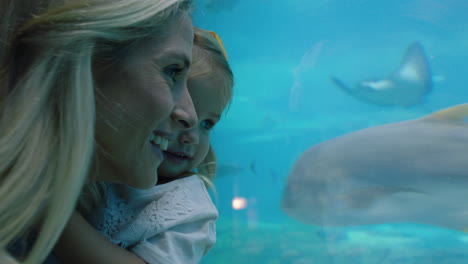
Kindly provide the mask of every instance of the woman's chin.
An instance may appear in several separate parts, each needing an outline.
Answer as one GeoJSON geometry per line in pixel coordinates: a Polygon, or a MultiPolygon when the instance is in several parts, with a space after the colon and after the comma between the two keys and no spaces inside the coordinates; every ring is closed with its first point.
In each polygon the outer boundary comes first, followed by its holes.
{"type": "Polygon", "coordinates": [[[126,183],[125,184],[133,188],[139,189],[143,189],[142,190],[151,188],[158,184],[159,178],[155,168],[152,173],[142,173],[139,175],[141,176],[146,174],[147,177],[142,177],[136,178],[136,177],[132,180],[126,183]]]}

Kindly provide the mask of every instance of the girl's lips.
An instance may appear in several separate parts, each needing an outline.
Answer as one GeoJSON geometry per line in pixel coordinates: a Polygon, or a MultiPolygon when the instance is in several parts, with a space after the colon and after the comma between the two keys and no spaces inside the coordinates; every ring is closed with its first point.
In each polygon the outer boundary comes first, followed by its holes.
{"type": "Polygon", "coordinates": [[[165,158],[174,162],[178,163],[182,163],[190,159],[190,157],[187,153],[181,152],[175,152],[163,151],[165,158]]]}

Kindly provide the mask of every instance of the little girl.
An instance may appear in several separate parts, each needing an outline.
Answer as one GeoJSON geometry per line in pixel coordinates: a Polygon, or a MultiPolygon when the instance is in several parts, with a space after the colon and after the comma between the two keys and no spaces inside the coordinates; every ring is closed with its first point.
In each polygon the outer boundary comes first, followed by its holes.
{"type": "Polygon", "coordinates": [[[188,88],[197,113],[198,124],[191,129],[178,131],[164,153],[164,160],[158,170],[158,185],[148,190],[135,189],[125,185],[105,183],[101,185],[106,194],[105,202],[88,213],[84,206],[82,212],[94,227],[115,245],[104,240],[102,235],[89,242],[79,238],[79,232],[96,232],[90,228],[80,214],[76,212],[61,238],[55,252],[63,263],[175,263],[179,264],[199,263],[201,259],[216,242],[215,222],[218,216],[218,212],[207,192],[206,186],[212,186],[211,182],[215,175],[216,161],[214,152],[210,145],[210,132],[220,119],[222,114],[232,97],[233,75],[227,61],[227,56],[221,41],[216,33],[196,28],[195,33],[192,64],[188,84],[188,88]]]}

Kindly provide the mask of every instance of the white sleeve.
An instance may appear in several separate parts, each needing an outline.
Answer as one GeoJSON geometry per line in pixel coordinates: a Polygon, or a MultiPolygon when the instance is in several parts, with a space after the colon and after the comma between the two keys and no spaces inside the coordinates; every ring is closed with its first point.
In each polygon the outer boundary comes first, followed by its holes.
{"type": "Polygon", "coordinates": [[[217,215],[210,214],[212,216],[176,226],[136,244],[131,250],[141,258],[150,264],[198,264],[202,258],[216,242],[216,234],[215,223],[217,215]]]}
{"type": "Polygon", "coordinates": [[[153,227],[144,232],[139,233],[148,234],[144,236],[130,249],[136,254],[150,264],[198,264],[206,253],[212,248],[216,241],[216,232],[215,223],[218,217],[218,211],[212,202],[203,181],[197,176],[192,176],[181,180],[177,185],[178,187],[165,195],[166,199],[163,197],[158,200],[158,206],[153,207],[149,210],[152,214],[141,213],[142,219],[144,216],[146,222],[152,218],[162,220],[147,226],[153,227]]]}

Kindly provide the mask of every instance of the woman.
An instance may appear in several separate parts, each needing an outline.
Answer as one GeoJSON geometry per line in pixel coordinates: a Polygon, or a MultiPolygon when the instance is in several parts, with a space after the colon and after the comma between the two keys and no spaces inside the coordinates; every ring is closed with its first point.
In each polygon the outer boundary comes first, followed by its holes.
{"type": "Polygon", "coordinates": [[[157,182],[157,168],[162,160],[162,152],[170,139],[173,125],[188,129],[198,122],[186,85],[191,56],[193,36],[192,24],[189,15],[190,1],[178,0],[11,0],[1,2],[0,47],[0,196],[0,254],[7,255],[5,248],[20,244],[31,230],[37,230],[26,253],[16,258],[23,263],[39,263],[48,255],[73,210],[82,186],[87,179],[124,183],[137,188],[149,188],[157,182]]]}

